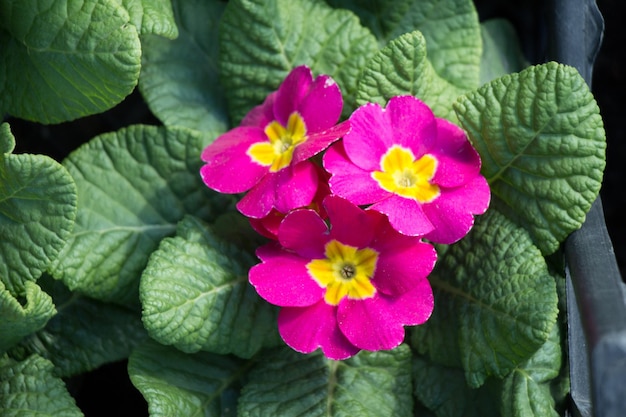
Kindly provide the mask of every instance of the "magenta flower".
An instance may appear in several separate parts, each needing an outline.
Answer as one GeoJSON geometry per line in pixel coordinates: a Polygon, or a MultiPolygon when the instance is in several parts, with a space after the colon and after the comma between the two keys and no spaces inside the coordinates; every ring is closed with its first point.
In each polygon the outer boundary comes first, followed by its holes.
{"type": "Polygon", "coordinates": [[[324,157],[324,167],[331,173],[330,186],[332,192],[358,205],[370,205],[369,209],[386,214],[392,226],[401,233],[414,236],[422,236],[436,243],[450,244],[465,236],[474,223],[473,215],[485,213],[490,201],[490,190],[485,178],[480,175],[480,157],[468,140],[463,130],[445,119],[436,118],[428,106],[413,96],[398,96],[390,99],[385,110],[376,104],[371,103],[361,106],[350,117],[351,130],[344,139],[327,150],[324,157]]]}
{"type": "Polygon", "coordinates": [[[263,104],[252,109],[239,126],[220,136],[202,152],[202,159],[207,163],[199,170],[207,187],[223,193],[240,193],[249,191],[236,206],[242,214],[252,218],[264,218],[274,208],[282,213],[310,204],[318,188],[318,176],[313,164],[307,160],[325,149],[349,130],[349,123],[336,124],[340,117],[343,103],[339,87],[329,76],[321,75],[314,79],[309,67],[301,66],[292,70],[276,92],[269,95],[263,104]]]}
{"type": "Polygon", "coordinates": [[[296,351],[308,354],[320,347],[326,356],[332,359],[345,359],[364,349],[373,351],[394,348],[402,342],[404,337],[404,326],[422,324],[430,317],[434,303],[432,290],[427,278],[436,261],[436,253],[433,247],[417,238],[400,234],[391,227],[386,217],[374,211],[363,210],[346,200],[336,196],[329,196],[323,201],[330,223],[330,229],[316,211],[305,209],[296,210],[288,214],[280,225],[278,232],[279,241],[270,243],[256,250],[261,262],[250,269],[249,278],[259,295],[271,303],[282,307],[278,319],[278,327],[283,340],[296,351]]]}

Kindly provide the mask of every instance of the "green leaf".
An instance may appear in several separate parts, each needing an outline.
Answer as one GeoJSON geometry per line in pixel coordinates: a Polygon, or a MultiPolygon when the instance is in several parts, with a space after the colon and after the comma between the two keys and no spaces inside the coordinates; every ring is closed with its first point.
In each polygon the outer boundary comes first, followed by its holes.
{"type": "Polygon", "coordinates": [[[419,98],[431,107],[436,116],[456,120],[456,116],[452,108],[454,101],[467,90],[458,88],[440,77],[435,71],[427,56],[427,48],[426,41],[420,32],[416,31],[401,36],[393,40],[384,48],[379,51],[369,62],[358,85],[357,101],[359,105],[374,101],[384,107],[388,100],[393,96],[410,94],[419,98]]]}
{"type": "Polygon", "coordinates": [[[261,103],[269,93],[276,89],[292,68],[306,63],[316,74],[329,74],[340,85],[344,99],[344,115],[349,115],[355,106],[354,99],[358,79],[363,68],[378,48],[377,41],[370,31],[360,25],[357,16],[346,10],[334,10],[321,0],[236,0],[228,2],[220,27],[220,70],[228,101],[231,120],[237,124],[252,107],[261,103]]]}
{"type": "Polygon", "coordinates": [[[412,334],[412,344],[421,353],[427,353],[432,360],[447,366],[462,366],[469,386],[478,388],[490,374],[502,378],[531,356],[547,339],[556,320],[558,299],[554,279],[549,275],[546,264],[540,252],[532,243],[526,231],[516,226],[505,217],[493,209],[478,218],[472,231],[464,239],[450,247],[430,278],[435,294],[435,307],[433,315],[425,325],[414,328],[412,334]]]}
{"type": "Polygon", "coordinates": [[[273,351],[260,358],[258,364],[250,373],[239,400],[239,417],[264,416],[358,416],[362,417],[397,416],[413,416],[413,407],[410,368],[411,352],[407,345],[402,345],[390,351],[370,352],[363,351],[354,357],[343,361],[334,361],[326,359],[319,351],[308,355],[303,355],[290,350],[282,349],[273,351]]]}
{"type": "Polygon", "coordinates": [[[0,71],[0,114],[8,113],[14,116],[44,123],[57,123],[104,111],[117,104],[133,90],[139,77],[141,57],[141,47],[136,27],[129,23],[129,15],[118,2],[97,0],[66,0],[51,2],[44,0],[7,0],[0,2],[0,61],[3,67],[0,71]]]}
{"type": "Polygon", "coordinates": [[[178,37],[178,29],[175,22],[172,7],[171,0],[121,0],[122,4],[129,14],[131,23],[135,25],[139,33],[143,36],[150,34],[162,36],[171,39],[178,37]]]}
{"type": "Polygon", "coordinates": [[[100,302],[71,292],[59,282],[45,276],[40,282],[44,289],[50,293],[57,307],[58,312],[43,329],[27,337],[8,353],[14,358],[24,358],[35,353],[53,362],[55,366],[55,376],[68,377],[93,370],[104,364],[127,358],[133,348],[147,338],[147,334],[142,325],[140,312],[116,304],[100,302]]]}
{"type": "Polygon", "coordinates": [[[502,405],[501,412],[503,416],[520,417],[549,417],[558,417],[559,413],[555,410],[555,402],[552,395],[550,382],[559,376],[562,358],[559,326],[555,325],[548,340],[529,360],[519,366],[504,379],[502,395],[502,405]]]}
{"type": "Polygon", "coordinates": [[[218,53],[218,23],[226,4],[214,0],[174,0],[173,5],[175,18],[179,28],[179,37],[173,41],[149,34],[143,38],[142,72],[139,81],[139,87],[143,96],[151,110],[166,126],[179,125],[202,131],[208,132],[214,137],[228,129],[228,118],[223,90],[220,83],[216,82],[219,76],[218,53]]]}
{"type": "Polygon", "coordinates": [[[17,362],[12,359],[0,357],[0,409],[0,414],[4,417],[82,417],[83,415],[68,392],[62,380],[53,375],[53,363],[36,355],[34,355],[21,362],[17,362]]]}
{"type": "Polygon", "coordinates": [[[203,352],[192,354],[186,354],[173,348],[160,345],[153,341],[140,346],[131,353],[128,365],[128,370],[131,381],[148,401],[150,417],[195,416],[215,417],[222,416],[235,416],[236,399],[240,382],[253,362],[240,360],[236,358],[203,352]]]}
{"type": "Polygon", "coordinates": [[[74,225],[77,207],[76,185],[67,170],[53,159],[43,155],[20,154],[16,155],[10,153],[16,144],[7,124],[1,124],[0,129],[0,148],[8,152],[0,153],[0,237],[0,280],[4,285],[3,287],[15,296],[23,294],[25,282],[36,280],[55,258],[65,243],[74,225]]]}
{"type": "Polygon", "coordinates": [[[69,288],[100,300],[122,303],[137,303],[139,278],[151,252],[156,249],[162,238],[175,232],[177,222],[186,214],[193,214],[208,220],[214,215],[215,205],[212,201],[213,195],[202,182],[198,173],[202,162],[199,157],[204,145],[202,137],[188,129],[172,129],[138,125],[98,136],[72,153],[64,162],[77,183],[79,200],[76,225],[64,248],[51,269],[53,276],[64,281],[69,288]]]}
{"type": "Polygon", "coordinates": [[[17,343],[24,337],[44,327],[50,318],[54,316],[56,312],[55,307],[50,296],[43,292],[39,286],[33,282],[27,281],[24,287],[24,295],[25,299],[23,305],[10,292],[5,289],[1,281],[0,284],[0,323],[0,355],[17,343]]]}
{"type": "Polygon", "coordinates": [[[480,73],[480,85],[510,73],[518,72],[529,65],[523,55],[518,37],[512,24],[507,19],[492,19],[481,23],[480,27],[483,43],[483,52],[481,60],[480,73]]]}
{"type": "Polygon", "coordinates": [[[528,68],[521,72],[501,77],[462,97],[454,106],[459,119],[482,158],[482,172],[489,182],[495,199],[494,205],[511,219],[529,231],[535,244],[547,255],[555,251],[566,237],[581,226],[586,214],[599,192],[605,163],[605,135],[598,107],[584,80],[574,68],[552,62],[528,68]]]}
{"type": "Polygon", "coordinates": [[[251,357],[266,345],[275,346],[280,342],[276,329],[277,309],[260,298],[248,281],[248,270],[256,262],[251,256],[236,247],[217,238],[211,229],[194,218],[189,217],[182,220],[179,225],[176,237],[163,239],[158,250],[153,253],[141,279],[140,294],[143,307],[143,319],[145,327],[153,338],[161,343],[174,346],[186,352],[202,350],[220,354],[232,353],[241,357],[251,357]]]}

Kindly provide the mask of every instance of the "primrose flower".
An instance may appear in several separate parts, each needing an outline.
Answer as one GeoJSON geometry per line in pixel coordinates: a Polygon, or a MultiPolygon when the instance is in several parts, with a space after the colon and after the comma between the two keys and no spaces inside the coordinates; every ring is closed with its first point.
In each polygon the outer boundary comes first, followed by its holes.
{"type": "Polygon", "coordinates": [[[378,104],[368,103],[357,109],[350,118],[351,130],[344,139],[327,150],[324,156],[324,167],[331,173],[330,186],[332,192],[358,205],[370,205],[369,209],[386,214],[392,226],[403,234],[423,237],[437,243],[450,244],[465,236],[474,223],[473,215],[485,213],[490,201],[490,191],[486,179],[480,175],[480,157],[468,140],[463,130],[445,119],[435,117],[429,107],[417,98],[410,96],[398,96],[390,99],[386,108],[382,109],[378,104]]]}
{"type": "Polygon", "coordinates": [[[327,196],[323,202],[330,224],[330,229],[317,212],[307,209],[294,210],[284,218],[278,229],[278,242],[272,242],[257,249],[257,255],[263,262],[251,268],[248,278],[261,297],[271,303],[282,307],[278,317],[278,329],[284,341],[298,352],[309,353],[320,347],[325,355],[332,359],[346,359],[362,349],[374,351],[394,348],[404,340],[404,325],[416,325],[424,323],[430,316],[434,305],[433,293],[427,278],[436,261],[436,253],[433,247],[419,238],[400,234],[391,227],[386,216],[374,211],[363,210],[346,200],[336,196],[327,196]]]}
{"type": "Polygon", "coordinates": [[[301,66],[292,70],[276,92],[270,94],[263,103],[250,111],[239,126],[220,136],[202,152],[202,159],[207,163],[199,170],[207,187],[223,193],[240,193],[249,191],[237,205],[238,210],[247,217],[260,219],[268,215],[274,208],[281,213],[286,213],[293,209],[310,205],[318,188],[318,177],[314,164],[307,160],[325,149],[349,130],[349,123],[336,124],[341,114],[343,103],[339,87],[329,76],[321,75],[314,79],[309,67],[301,66]]]}

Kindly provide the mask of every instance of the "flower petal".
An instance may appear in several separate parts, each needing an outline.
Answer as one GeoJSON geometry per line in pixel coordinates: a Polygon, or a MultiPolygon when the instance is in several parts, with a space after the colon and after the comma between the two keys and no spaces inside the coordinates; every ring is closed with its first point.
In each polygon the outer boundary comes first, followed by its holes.
{"type": "Polygon", "coordinates": [[[390,223],[394,229],[403,234],[410,236],[422,236],[432,231],[434,227],[429,218],[424,212],[421,205],[414,200],[395,195],[391,195],[390,197],[372,205],[369,209],[382,213],[388,216],[390,223]]]}
{"type": "Polygon", "coordinates": [[[413,96],[398,96],[390,98],[385,110],[386,115],[393,130],[393,139],[392,143],[410,149],[417,159],[429,152],[435,144],[437,139],[437,125],[433,112],[425,103],[413,96]]]}
{"type": "Polygon", "coordinates": [[[345,121],[326,130],[321,132],[311,134],[307,136],[307,140],[295,148],[292,165],[310,158],[327,148],[330,145],[345,135],[350,130],[350,126],[349,122],[345,121]]]}
{"type": "Polygon", "coordinates": [[[275,250],[267,247],[261,254],[263,258],[263,262],[252,267],[249,272],[249,281],[255,288],[258,294],[267,301],[275,305],[282,306],[299,307],[312,305],[324,297],[325,289],[319,286],[310,276],[306,268],[307,260],[283,250],[275,250]]]}
{"type": "Polygon", "coordinates": [[[278,316],[278,329],[285,343],[295,350],[302,353],[311,353],[319,347],[328,358],[336,360],[346,359],[356,354],[360,349],[351,344],[340,330],[336,318],[336,307],[328,305],[323,300],[311,306],[298,308],[290,307],[281,309],[278,316]]]}
{"type": "Polygon", "coordinates": [[[309,92],[313,79],[311,70],[306,66],[300,66],[293,69],[286,77],[277,90],[274,105],[274,117],[281,125],[286,126],[291,113],[297,110],[299,105],[303,99],[309,92]]]}
{"type": "Polygon", "coordinates": [[[348,340],[359,348],[374,351],[385,349],[391,349],[397,347],[404,339],[405,331],[403,326],[423,324],[431,315],[434,305],[433,293],[428,280],[422,280],[415,288],[399,297],[392,297],[378,293],[375,297],[362,300],[356,300],[344,299],[338,306],[337,320],[341,330],[348,340]]]}
{"type": "Polygon", "coordinates": [[[268,172],[269,168],[253,162],[246,152],[252,144],[263,142],[267,140],[262,130],[250,127],[238,127],[227,132],[220,136],[211,144],[206,147],[202,153],[201,157],[206,163],[200,170],[201,177],[208,187],[223,193],[240,193],[248,190],[256,184],[268,172]]]}
{"type": "Polygon", "coordinates": [[[262,104],[257,106],[250,110],[242,120],[239,126],[254,126],[263,129],[270,123],[275,120],[273,108],[276,96],[276,92],[271,92],[266,98],[262,104]]]}
{"type": "Polygon", "coordinates": [[[342,94],[336,82],[329,75],[319,75],[312,83],[307,93],[298,104],[296,109],[301,115],[305,121],[308,134],[320,132],[328,129],[337,123],[341,115],[343,104],[342,94]]]}
{"type": "Polygon", "coordinates": [[[349,118],[351,129],[344,137],[343,141],[346,154],[349,160],[360,168],[368,171],[372,171],[380,169],[380,160],[382,156],[393,143],[395,131],[385,116],[384,111],[377,103],[368,103],[355,110],[349,118]]]}
{"type": "Polygon", "coordinates": [[[277,173],[267,173],[255,186],[250,189],[236,205],[236,207],[244,216],[259,219],[268,215],[275,206],[275,199],[277,184],[277,173]]]}
{"type": "Polygon", "coordinates": [[[278,230],[279,242],[287,249],[293,251],[304,258],[311,259],[324,257],[324,247],[328,240],[328,227],[316,211],[308,209],[301,209],[290,212],[281,223],[278,230]]]}
{"type": "Polygon", "coordinates": [[[329,217],[331,225],[330,236],[343,244],[361,248],[367,247],[373,239],[379,228],[379,224],[386,219],[378,213],[363,210],[347,200],[340,197],[331,195],[325,198],[324,202],[324,206],[329,217]]]}
{"type": "Polygon", "coordinates": [[[291,166],[276,173],[276,181],[275,200],[274,207],[279,211],[283,213],[287,213],[291,210],[309,205],[312,201],[317,191],[318,186],[319,176],[313,162],[305,161],[295,165],[293,163],[291,166]]]}

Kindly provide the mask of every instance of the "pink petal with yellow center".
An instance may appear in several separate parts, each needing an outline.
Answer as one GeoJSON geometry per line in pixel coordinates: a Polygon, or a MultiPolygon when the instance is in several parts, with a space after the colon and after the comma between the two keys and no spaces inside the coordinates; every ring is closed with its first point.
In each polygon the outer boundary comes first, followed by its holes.
{"type": "Polygon", "coordinates": [[[349,122],[345,121],[326,130],[321,132],[309,134],[305,142],[302,143],[295,148],[292,164],[311,158],[325,149],[334,142],[341,138],[350,130],[350,126],[349,122]]]}
{"type": "Polygon", "coordinates": [[[404,325],[418,325],[424,323],[431,315],[434,305],[433,293],[428,280],[423,280],[410,291],[398,297],[393,297],[378,293],[374,298],[359,300],[344,299],[338,306],[337,321],[342,332],[350,342],[359,348],[373,351],[396,348],[403,341],[405,334],[404,325]]]}
{"type": "Polygon", "coordinates": [[[276,92],[271,92],[266,98],[262,104],[254,107],[241,121],[240,126],[253,126],[263,129],[270,123],[275,120],[273,108],[276,95],[276,92]]]}
{"type": "Polygon", "coordinates": [[[206,163],[200,170],[201,177],[208,187],[223,193],[240,193],[248,190],[261,180],[268,171],[269,167],[253,162],[246,152],[252,144],[266,141],[265,135],[261,129],[246,127],[238,127],[220,136],[211,144],[205,148],[201,156],[206,163]]]}
{"type": "Polygon", "coordinates": [[[430,151],[437,141],[437,126],[436,121],[431,109],[424,103],[415,97],[411,96],[397,96],[391,98],[388,103],[385,110],[394,134],[393,143],[411,150],[417,159],[430,151]]]}
{"type": "Polygon", "coordinates": [[[368,103],[355,110],[349,118],[351,129],[344,137],[343,144],[348,160],[360,168],[369,172],[380,168],[380,159],[387,150],[393,143],[394,135],[394,130],[385,116],[384,110],[377,103],[368,103]]]}
{"type": "Polygon", "coordinates": [[[379,201],[392,195],[379,186],[378,182],[373,179],[370,172],[360,168],[351,162],[345,152],[343,144],[341,142],[332,146],[325,152],[323,160],[324,168],[330,172],[332,176],[329,181],[330,189],[336,194],[347,199],[357,205],[364,205],[379,201]]]}
{"type": "Polygon", "coordinates": [[[310,353],[321,347],[325,356],[331,359],[338,360],[346,359],[358,353],[360,349],[353,345],[344,335],[339,328],[336,316],[337,308],[321,301],[311,306],[298,308],[294,307],[287,307],[280,310],[278,317],[278,326],[279,332],[285,343],[295,350],[302,353],[310,353]]]}
{"type": "Polygon", "coordinates": [[[342,94],[339,87],[333,79],[326,75],[319,75],[313,82],[308,91],[296,108],[306,122],[307,128],[311,134],[323,131],[328,129],[337,123],[341,115],[343,104],[342,94]]]}
{"type": "Polygon", "coordinates": [[[285,78],[277,90],[273,108],[274,117],[281,125],[286,126],[290,115],[295,111],[297,111],[300,104],[309,91],[313,82],[312,72],[307,66],[300,66],[293,69],[285,78]]]}
{"type": "Polygon", "coordinates": [[[385,220],[379,213],[365,211],[345,199],[330,195],[324,201],[324,206],[329,217],[331,225],[331,238],[335,239],[343,244],[361,248],[367,247],[374,238],[379,228],[380,223],[385,220]]]}
{"type": "Polygon", "coordinates": [[[423,210],[435,227],[433,231],[426,234],[425,238],[435,243],[450,244],[456,242],[467,234],[473,225],[475,214],[482,214],[487,210],[490,200],[490,189],[484,177],[478,176],[470,182],[460,187],[449,189],[443,188],[440,197],[433,203],[424,205],[423,210]]]}
{"type": "MultiPolygon", "coordinates": [[[[410,236],[423,236],[433,230],[434,226],[420,204],[414,200],[395,195],[391,195],[390,197],[376,203],[369,207],[370,210],[374,210],[387,215],[390,223],[394,229],[403,234],[410,236]]],[[[435,203],[440,200],[438,198],[435,203]]]]}
{"type": "Polygon", "coordinates": [[[439,162],[433,179],[433,183],[446,187],[454,187],[462,185],[476,177],[480,172],[481,161],[478,153],[472,146],[463,130],[459,127],[444,119],[437,119],[437,146],[429,152],[434,155],[439,162]]]}
{"type": "Polygon", "coordinates": [[[324,246],[329,240],[327,224],[321,218],[317,212],[309,209],[301,209],[290,212],[284,219],[279,227],[278,234],[280,243],[287,249],[295,252],[304,258],[311,259],[324,257],[324,246]]]}
{"type": "Polygon", "coordinates": [[[309,275],[306,268],[306,260],[294,254],[278,249],[272,244],[268,244],[258,255],[263,258],[263,263],[253,266],[249,272],[249,281],[255,288],[258,294],[267,301],[275,305],[296,307],[309,306],[323,298],[325,290],[316,283],[309,275]]]}

